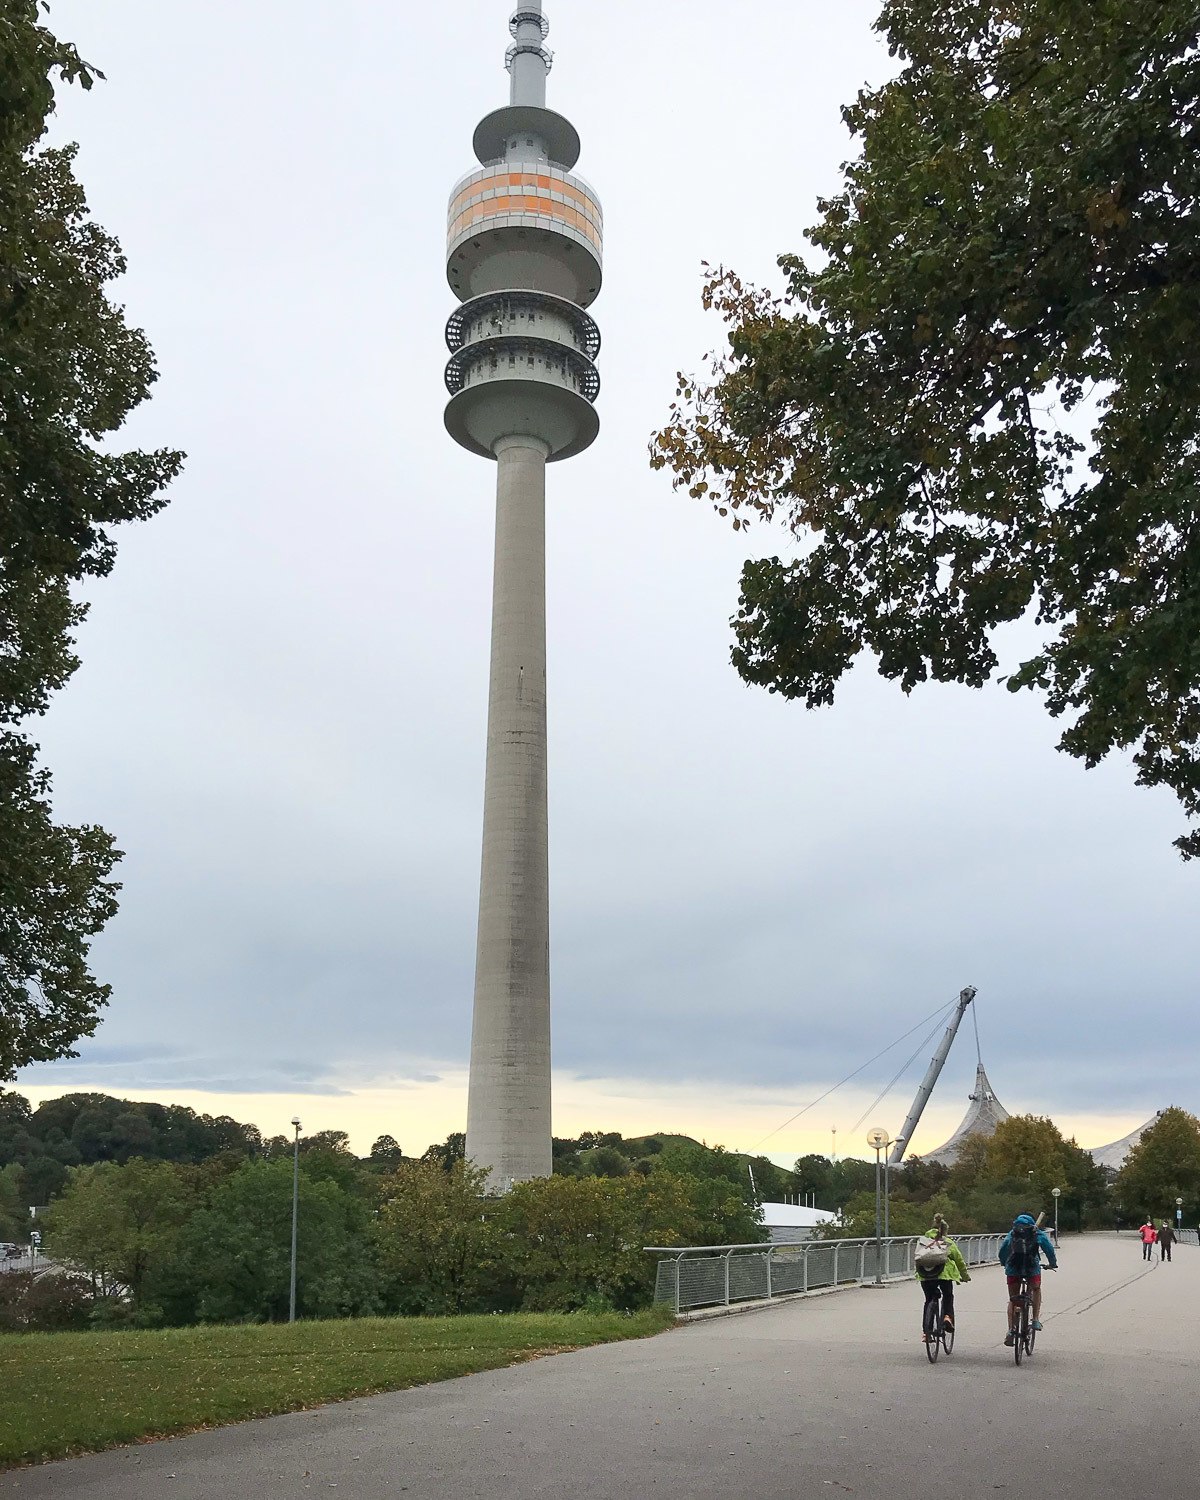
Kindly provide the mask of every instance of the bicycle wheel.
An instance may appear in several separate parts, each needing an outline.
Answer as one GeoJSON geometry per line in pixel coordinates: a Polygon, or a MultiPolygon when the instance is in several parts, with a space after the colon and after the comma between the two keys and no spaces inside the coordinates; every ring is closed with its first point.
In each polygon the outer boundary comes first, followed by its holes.
{"type": "Polygon", "coordinates": [[[1031,1306],[1026,1309],[1027,1321],[1027,1326],[1025,1336],[1025,1351],[1028,1356],[1032,1356],[1036,1337],[1036,1330],[1033,1325],[1032,1311],[1031,1306]]]}
{"type": "Polygon", "coordinates": [[[1024,1352],[1025,1325],[1028,1314],[1028,1307],[1025,1301],[1021,1300],[1018,1305],[1018,1310],[1014,1328],[1013,1350],[1015,1363],[1020,1366],[1024,1352]]]}
{"type": "Polygon", "coordinates": [[[938,1319],[939,1303],[937,1299],[931,1299],[925,1303],[923,1315],[923,1331],[925,1346],[925,1352],[930,1363],[936,1363],[940,1350],[940,1345],[938,1335],[938,1319]]]}
{"type": "Polygon", "coordinates": [[[948,1357],[952,1354],[955,1336],[955,1330],[953,1326],[947,1327],[943,1322],[941,1339],[943,1348],[945,1353],[948,1357]]]}

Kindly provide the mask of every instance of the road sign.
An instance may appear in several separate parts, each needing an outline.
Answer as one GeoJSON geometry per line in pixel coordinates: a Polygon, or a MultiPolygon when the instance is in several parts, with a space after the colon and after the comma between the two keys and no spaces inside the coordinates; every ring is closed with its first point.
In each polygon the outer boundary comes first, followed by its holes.
{"type": "Polygon", "coordinates": [[[31,1232],[30,1237],[31,1244],[36,1247],[40,1246],[42,1237],[40,1231],[35,1230],[31,1232]]]}

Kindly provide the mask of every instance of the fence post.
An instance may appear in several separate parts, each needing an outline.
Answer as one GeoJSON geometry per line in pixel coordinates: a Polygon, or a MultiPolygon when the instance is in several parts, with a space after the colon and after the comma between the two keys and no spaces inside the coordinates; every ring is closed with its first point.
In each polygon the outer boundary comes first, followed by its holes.
{"type": "Polygon", "coordinates": [[[674,1301],[676,1317],[679,1317],[681,1311],[680,1296],[680,1269],[683,1256],[681,1254],[675,1257],[674,1266],[674,1301]]]}
{"type": "Polygon", "coordinates": [[[809,1244],[805,1244],[803,1248],[802,1267],[802,1288],[805,1294],[809,1289],[809,1254],[810,1248],[809,1244]]]}
{"type": "Polygon", "coordinates": [[[730,1302],[730,1263],[733,1251],[729,1250],[724,1257],[724,1305],[729,1306],[730,1302]]]}
{"type": "Polygon", "coordinates": [[[773,1295],[772,1264],[772,1259],[774,1251],[773,1245],[767,1252],[766,1257],[766,1295],[768,1300],[772,1299],[773,1295]]]}
{"type": "Polygon", "coordinates": [[[835,1240],[834,1245],[833,1264],[832,1283],[835,1287],[839,1284],[838,1271],[839,1247],[839,1242],[835,1240]]]}

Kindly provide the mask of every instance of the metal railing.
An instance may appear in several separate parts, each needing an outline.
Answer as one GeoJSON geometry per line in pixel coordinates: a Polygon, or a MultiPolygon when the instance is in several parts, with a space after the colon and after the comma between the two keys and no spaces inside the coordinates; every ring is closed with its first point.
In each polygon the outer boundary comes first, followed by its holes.
{"type": "Polygon", "coordinates": [[[50,1259],[40,1251],[35,1254],[27,1253],[21,1256],[8,1259],[0,1260],[0,1274],[8,1272],[39,1272],[57,1269],[57,1263],[50,1259]]]}
{"type": "MultiPolygon", "coordinates": [[[[728,1246],[644,1247],[661,1257],[656,1270],[655,1303],[672,1305],[677,1315],[694,1309],[807,1293],[816,1289],[914,1277],[916,1237],[893,1237],[882,1239],[811,1240],[794,1244],[757,1243],[728,1246]]],[[[1002,1233],[959,1236],[956,1241],[968,1266],[995,1263],[1002,1233]]]]}
{"type": "Polygon", "coordinates": [[[1177,1237],[1180,1243],[1195,1246],[1200,1246],[1200,1230],[1192,1229],[1182,1229],[1177,1232],[1177,1237]]]}

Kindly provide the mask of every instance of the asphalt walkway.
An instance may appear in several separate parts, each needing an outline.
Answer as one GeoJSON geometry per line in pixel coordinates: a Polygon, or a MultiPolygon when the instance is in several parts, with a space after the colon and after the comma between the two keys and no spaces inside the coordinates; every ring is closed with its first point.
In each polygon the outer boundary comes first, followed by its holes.
{"type": "Polygon", "coordinates": [[[436,1385],[1,1475],[0,1492],[20,1500],[225,1500],[272,1500],[337,1492],[345,1500],[469,1500],[532,1500],[537,1497],[771,1500],[775,1497],[853,1495],[877,1500],[1003,1494],[1070,1500],[1191,1492],[1200,1464],[1200,1249],[1177,1246],[1173,1265],[1143,1264],[1139,1244],[1128,1235],[1063,1239],[1061,1272],[1046,1279],[1045,1326],[1033,1358],[1017,1368],[1003,1343],[1005,1290],[999,1268],[980,1269],[959,1295],[959,1338],[953,1357],[930,1367],[919,1342],[920,1291],[914,1284],[853,1290],[682,1327],[652,1340],[601,1347],[436,1385]]]}

